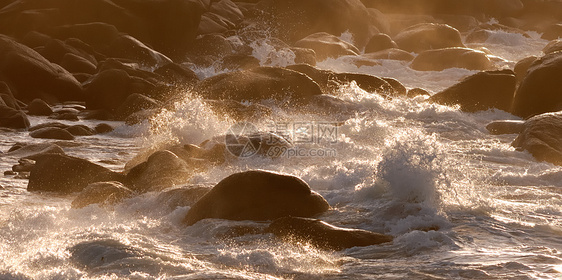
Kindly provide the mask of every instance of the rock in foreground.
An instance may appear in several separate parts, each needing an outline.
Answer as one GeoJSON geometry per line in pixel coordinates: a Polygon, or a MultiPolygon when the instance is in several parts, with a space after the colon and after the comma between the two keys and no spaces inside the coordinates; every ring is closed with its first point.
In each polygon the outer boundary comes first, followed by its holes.
{"type": "Polygon", "coordinates": [[[307,183],[301,179],[294,176],[259,170],[254,170],[234,174],[222,180],[208,193],[193,205],[184,219],[184,224],[193,225],[198,221],[207,218],[216,218],[234,220],[254,220],[258,221],[271,220],[287,216],[310,217],[321,213],[329,209],[329,205],[323,197],[310,189],[307,183]]]}

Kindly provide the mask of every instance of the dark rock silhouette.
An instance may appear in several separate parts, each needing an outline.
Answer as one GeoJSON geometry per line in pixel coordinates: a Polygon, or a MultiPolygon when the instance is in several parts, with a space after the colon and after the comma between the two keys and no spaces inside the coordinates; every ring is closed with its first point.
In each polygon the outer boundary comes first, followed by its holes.
{"type": "Polygon", "coordinates": [[[500,71],[492,71],[480,72],[465,79],[449,88],[434,95],[429,98],[430,101],[445,105],[452,105],[459,104],[461,110],[467,112],[473,112],[495,108],[509,112],[516,86],[516,82],[515,73],[511,70],[504,70],[500,71]]]}
{"type": "Polygon", "coordinates": [[[296,177],[267,171],[254,170],[234,174],[222,180],[208,193],[193,205],[184,219],[184,224],[191,225],[202,219],[209,218],[216,218],[234,220],[255,220],[259,221],[270,220],[286,216],[293,216],[310,217],[328,210],[329,206],[322,196],[312,191],[306,182],[296,177]]]}
{"type": "Polygon", "coordinates": [[[533,62],[529,68],[525,77],[517,90],[515,95],[511,112],[516,115],[525,118],[535,115],[548,112],[554,112],[562,110],[562,79],[559,78],[562,73],[562,52],[555,52],[542,57],[533,62]]]}
{"type": "Polygon", "coordinates": [[[95,182],[112,181],[123,181],[124,175],[112,171],[106,168],[83,159],[57,154],[44,154],[34,157],[36,163],[30,174],[29,181],[27,188],[28,191],[41,191],[63,193],[69,193],[82,191],[88,185],[95,182]]]}

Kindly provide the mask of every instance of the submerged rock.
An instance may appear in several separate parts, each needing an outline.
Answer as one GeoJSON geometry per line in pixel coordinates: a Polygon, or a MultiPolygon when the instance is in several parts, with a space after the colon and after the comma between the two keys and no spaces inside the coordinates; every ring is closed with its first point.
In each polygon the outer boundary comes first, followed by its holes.
{"type": "Polygon", "coordinates": [[[547,113],[535,116],[525,121],[522,131],[517,138],[513,141],[512,146],[520,150],[525,150],[531,153],[537,160],[544,161],[559,165],[562,165],[562,112],[558,112],[554,113],[547,113]]]}
{"type": "Polygon", "coordinates": [[[473,112],[495,108],[509,112],[516,86],[516,82],[515,73],[511,70],[503,70],[501,71],[492,71],[480,72],[465,79],[449,88],[434,95],[429,98],[430,101],[445,105],[460,105],[461,110],[467,112],[473,112]]]}
{"type": "Polygon", "coordinates": [[[295,217],[283,217],[273,221],[265,231],[273,233],[276,236],[287,240],[299,242],[305,242],[324,249],[335,250],[340,250],[353,247],[362,246],[369,246],[393,241],[393,236],[386,235],[365,230],[344,228],[334,226],[320,220],[307,218],[295,217]]]}
{"type": "Polygon", "coordinates": [[[80,192],[80,194],[73,200],[71,204],[72,208],[82,208],[92,204],[100,204],[101,206],[112,205],[118,203],[123,200],[133,195],[132,191],[124,186],[121,182],[113,181],[107,182],[99,182],[90,184],[80,192]]]}
{"type": "Polygon", "coordinates": [[[310,189],[307,183],[301,179],[294,176],[259,170],[252,170],[231,175],[220,182],[208,193],[195,203],[184,218],[183,222],[188,225],[192,225],[201,219],[212,218],[235,220],[252,220],[261,221],[274,219],[287,216],[312,217],[329,209],[329,205],[323,197],[310,189]]]}
{"type": "Polygon", "coordinates": [[[123,181],[123,175],[112,171],[106,168],[83,159],[57,154],[45,154],[34,157],[36,163],[31,172],[27,189],[29,191],[44,191],[62,193],[69,193],[82,191],[87,186],[92,183],[106,181],[123,181]]]}

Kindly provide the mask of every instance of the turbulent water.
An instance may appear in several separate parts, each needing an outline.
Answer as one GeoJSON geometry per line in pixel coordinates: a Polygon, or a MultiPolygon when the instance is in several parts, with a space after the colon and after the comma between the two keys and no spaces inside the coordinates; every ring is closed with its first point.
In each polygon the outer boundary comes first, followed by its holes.
{"type": "MultiPolygon", "coordinates": [[[[305,180],[330,203],[332,209],[318,218],[339,226],[377,231],[395,236],[393,242],[380,245],[352,248],[341,251],[324,251],[305,244],[285,243],[268,234],[228,235],[229,229],[236,225],[265,225],[247,221],[203,220],[190,227],[182,226],[181,221],[189,207],[170,208],[159,199],[157,193],[149,193],[129,199],[111,208],[102,208],[95,205],[71,210],[70,203],[74,197],[31,193],[26,191],[27,180],[0,177],[0,279],[292,279],[554,279],[562,277],[562,168],[546,163],[537,162],[529,153],[516,151],[510,144],[517,135],[492,136],[484,128],[488,122],[499,119],[518,119],[513,115],[496,110],[465,114],[456,108],[427,103],[424,97],[385,99],[375,93],[365,92],[352,83],[341,87],[337,96],[355,104],[349,114],[331,115],[279,111],[270,118],[253,124],[262,129],[280,129],[280,125],[294,136],[299,133],[295,125],[308,125],[316,129],[326,123],[335,125],[329,134],[298,145],[303,150],[321,152],[311,156],[287,156],[275,159],[255,157],[234,160],[195,175],[189,183],[214,184],[232,173],[257,168],[293,174],[305,180]]],[[[59,142],[70,155],[88,159],[117,171],[123,170],[124,164],[142,149],[170,139],[195,144],[225,132],[235,122],[215,115],[197,98],[187,97],[149,123],[131,126],[116,122],[117,129],[109,134],[81,138],[71,143],[59,142]]],[[[403,62],[385,61],[379,66],[358,68],[342,58],[323,61],[318,67],[338,71],[357,72],[396,78],[410,88],[422,87],[434,93],[475,72],[462,69],[450,69],[440,72],[418,72],[410,69],[403,62]]],[[[498,31],[486,43],[469,46],[486,48],[503,59],[506,67],[513,67],[514,62],[529,55],[539,55],[547,42],[534,35],[530,38],[498,31]]],[[[291,53],[272,53],[266,42],[254,43],[254,55],[265,64],[283,66],[295,58],[291,53]]],[[[29,138],[24,132],[0,134],[0,148],[4,152],[16,142],[43,141],[29,138]]],[[[3,157],[0,163],[1,170],[9,170],[18,158],[3,157]]],[[[217,73],[211,67],[194,69],[203,78],[217,73]]],[[[47,121],[34,117],[33,124],[47,121]]]]}

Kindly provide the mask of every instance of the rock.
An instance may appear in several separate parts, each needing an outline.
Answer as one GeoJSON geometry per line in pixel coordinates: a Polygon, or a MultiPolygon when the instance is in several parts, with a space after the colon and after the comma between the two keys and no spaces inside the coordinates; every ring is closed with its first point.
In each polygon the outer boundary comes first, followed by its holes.
{"type": "Polygon", "coordinates": [[[55,112],[48,117],[49,119],[60,120],[75,121],[79,121],[78,114],[75,112],[55,112]]]}
{"type": "Polygon", "coordinates": [[[186,225],[192,225],[201,219],[212,218],[235,220],[254,220],[258,221],[271,220],[287,216],[311,217],[328,210],[329,204],[317,193],[312,191],[306,182],[294,176],[264,171],[254,170],[234,174],[224,179],[191,207],[183,221],[186,225]]]}
{"type": "Polygon", "coordinates": [[[109,181],[123,181],[124,177],[123,175],[112,171],[104,167],[79,158],[56,154],[46,154],[35,157],[36,163],[31,172],[27,189],[29,191],[42,191],[62,193],[80,192],[91,183],[109,181]]]}
{"type": "Polygon", "coordinates": [[[399,47],[400,48],[409,52],[420,53],[427,50],[448,48],[457,47],[465,47],[462,41],[459,31],[452,27],[445,24],[422,23],[407,28],[403,30],[394,37],[394,40],[399,47]]]}
{"type": "Polygon", "coordinates": [[[420,88],[413,88],[407,91],[407,97],[412,98],[414,98],[418,96],[426,96],[430,97],[431,95],[427,90],[420,88]]]}
{"type": "Polygon", "coordinates": [[[97,69],[96,65],[84,58],[75,54],[71,53],[65,54],[60,63],[62,67],[71,73],[78,73],[95,74],[97,69]]]}
{"type": "Polygon", "coordinates": [[[525,122],[524,121],[516,120],[498,120],[500,121],[496,121],[490,122],[487,126],[486,124],[486,128],[492,135],[513,134],[518,134],[522,132],[525,126],[525,122]]]}
{"type": "Polygon", "coordinates": [[[371,12],[358,0],[274,0],[265,2],[266,7],[274,16],[273,22],[277,25],[275,30],[279,33],[280,38],[288,42],[294,42],[311,34],[319,32],[325,32],[337,36],[347,31],[353,34],[355,45],[362,49],[372,36],[379,33],[378,23],[385,22],[385,18],[376,18],[377,14],[371,12]]]}
{"type": "Polygon", "coordinates": [[[320,220],[307,218],[295,217],[283,217],[273,221],[265,231],[272,233],[280,238],[294,242],[304,242],[323,249],[334,250],[341,250],[353,247],[368,246],[391,242],[394,237],[365,230],[344,228],[334,226],[320,220]]]}
{"type": "Polygon", "coordinates": [[[513,114],[523,118],[527,118],[531,116],[547,112],[554,112],[562,110],[562,79],[559,78],[562,73],[562,52],[556,52],[544,56],[536,60],[529,68],[525,77],[521,83],[515,94],[511,111],[513,114]]]}
{"type": "Polygon", "coordinates": [[[241,55],[236,54],[232,55],[229,55],[222,58],[221,66],[223,69],[236,70],[246,70],[261,66],[260,65],[260,61],[252,55],[241,55]]]}
{"type": "Polygon", "coordinates": [[[322,94],[320,87],[311,79],[307,76],[301,73],[283,68],[269,67],[260,67],[247,70],[220,74],[204,80],[197,84],[194,90],[196,92],[206,99],[230,99],[241,102],[244,101],[251,101],[258,102],[269,99],[273,99],[293,103],[293,102],[300,103],[305,102],[313,96],[322,94]]]}
{"type": "Polygon", "coordinates": [[[159,205],[166,205],[172,210],[181,207],[191,206],[195,203],[202,197],[209,192],[211,188],[207,186],[197,185],[188,185],[190,186],[185,186],[166,190],[158,195],[157,200],[159,205]]]}
{"type": "Polygon", "coordinates": [[[314,50],[306,48],[291,47],[289,50],[295,54],[294,64],[308,64],[314,66],[316,65],[317,58],[314,50]]]}
{"type": "Polygon", "coordinates": [[[35,161],[28,159],[21,159],[18,161],[18,165],[14,165],[12,168],[12,171],[17,172],[30,172],[34,166],[35,165],[35,161]]]}
{"type": "Polygon", "coordinates": [[[160,103],[156,100],[138,93],[130,94],[116,111],[116,117],[123,120],[128,116],[136,112],[147,109],[155,109],[160,107],[160,103]]]}
{"type": "Polygon", "coordinates": [[[101,134],[112,132],[114,129],[113,127],[108,124],[104,123],[101,123],[97,125],[96,126],[94,129],[96,133],[101,134]]]}
{"type": "Polygon", "coordinates": [[[530,56],[523,59],[516,63],[514,67],[514,71],[518,82],[518,84],[522,82],[526,75],[529,68],[529,67],[539,58],[535,56],[530,56]]]}
{"type": "Polygon", "coordinates": [[[64,129],[73,135],[74,136],[90,136],[95,134],[95,131],[92,129],[84,125],[74,125],[64,129]]]}
{"type": "Polygon", "coordinates": [[[245,104],[237,101],[231,100],[204,100],[205,104],[207,104],[219,117],[223,116],[227,116],[234,119],[238,121],[259,120],[272,114],[272,109],[263,105],[257,104],[245,104]]]}
{"type": "Polygon", "coordinates": [[[445,105],[460,105],[461,110],[467,112],[472,112],[496,108],[504,111],[509,112],[516,86],[516,82],[515,73],[511,70],[502,70],[500,71],[492,71],[480,72],[464,79],[460,82],[445,90],[436,94],[429,98],[429,101],[445,105]]]}
{"type": "Polygon", "coordinates": [[[381,33],[380,34],[374,35],[369,41],[365,48],[364,53],[372,53],[381,51],[389,49],[396,49],[399,47],[398,46],[387,34],[381,33]]]}
{"type": "Polygon", "coordinates": [[[441,71],[450,68],[464,68],[470,70],[489,70],[493,68],[493,64],[489,57],[484,52],[467,48],[448,48],[444,49],[438,49],[425,51],[419,54],[412,62],[410,66],[412,69],[420,71],[441,71]]]}
{"type": "Polygon", "coordinates": [[[243,13],[242,13],[237,4],[229,0],[221,0],[214,2],[212,2],[209,8],[209,11],[223,17],[229,21],[237,25],[238,24],[243,21],[244,17],[243,13]]]}
{"type": "Polygon", "coordinates": [[[542,39],[549,40],[555,40],[561,38],[562,38],[562,24],[560,23],[556,23],[558,24],[553,24],[547,28],[541,37],[542,39]]]}
{"type": "Polygon", "coordinates": [[[47,128],[43,128],[35,130],[29,133],[30,136],[34,138],[52,139],[65,140],[74,140],[75,138],[71,133],[64,129],[57,128],[53,127],[49,127],[47,128]]]}
{"type": "Polygon", "coordinates": [[[172,63],[172,60],[163,54],[152,49],[134,37],[121,34],[109,43],[107,50],[101,51],[109,57],[116,58],[120,58],[133,61],[150,67],[156,67],[172,63]]]}
{"type": "Polygon", "coordinates": [[[27,108],[29,116],[30,115],[47,116],[52,115],[53,111],[49,105],[44,101],[40,99],[34,99],[33,101],[29,103],[27,108]]]}
{"type": "Polygon", "coordinates": [[[39,129],[46,128],[56,128],[65,129],[69,127],[69,125],[57,122],[49,122],[45,123],[42,123],[29,128],[28,130],[31,132],[39,129]]]}
{"type": "Polygon", "coordinates": [[[153,154],[144,162],[132,168],[128,173],[126,179],[126,185],[131,189],[137,192],[157,191],[177,185],[185,182],[193,173],[192,169],[184,160],[180,159],[177,155],[170,151],[165,150],[163,151],[159,151],[153,154]]]}
{"type": "Polygon", "coordinates": [[[543,49],[543,53],[548,54],[560,51],[562,51],[562,39],[556,39],[558,40],[553,40],[546,45],[543,49]]]}
{"type": "Polygon", "coordinates": [[[30,125],[29,119],[26,114],[22,111],[20,111],[4,105],[0,105],[0,127],[8,128],[21,129],[27,129],[30,125]]]}
{"type": "Polygon", "coordinates": [[[180,64],[174,63],[169,63],[158,68],[154,70],[154,73],[160,75],[169,83],[174,84],[178,86],[190,86],[196,84],[199,80],[195,72],[187,67],[180,64]]]}
{"type": "Polygon", "coordinates": [[[65,154],[64,150],[59,146],[55,144],[49,143],[30,144],[22,143],[16,143],[13,147],[9,149],[9,151],[3,154],[0,154],[0,157],[5,156],[24,158],[35,160],[35,158],[44,154],[65,154]]]}
{"type": "Polygon", "coordinates": [[[314,50],[316,54],[317,61],[322,61],[328,58],[337,58],[341,56],[350,55],[358,55],[360,52],[356,47],[349,43],[344,41],[333,35],[329,34],[325,32],[318,32],[310,35],[296,42],[294,46],[302,48],[306,48],[314,50]]]}
{"type": "Polygon", "coordinates": [[[398,49],[390,48],[392,49],[388,49],[376,52],[368,53],[362,55],[359,57],[375,60],[383,59],[394,60],[406,61],[407,62],[411,61],[415,58],[412,54],[402,50],[398,49]]]}
{"type": "Polygon", "coordinates": [[[90,109],[105,109],[111,111],[115,110],[124,103],[128,96],[134,93],[148,94],[155,89],[155,85],[142,78],[129,75],[125,70],[117,69],[110,69],[101,72],[96,75],[90,80],[84,83],[87,106],[90,109]]]}
{"type": "Polygon", "coordinates": [[[523,130],[513,142],[512,145],[519,150],[525,150],[531,153],[538,161],[546,161],[558,165],[562,165],[562,112],[556,112],[554,113],[548,113],[537,115],[525,121],[523,130]]]}
{"type": "Polygon", "coordinates": [[[78,196],[72,201],[71,207],[76,209],[81,208],[94,204],[98,204],[102,206],[113,205],[118,203],[127,198],[132,196],[133,192],[129,189],[124,186],[121,182],[113,181],[109,181],[107,182],[99,182],[90,184],[82,190],[78,196]]]}
{"type": "Polygon", "coordinates": [[[304,74],[313,79],[320,87],[324,93],[331,94],[343,84],[349,83],[355,81],[359,87],[369,92],[376,92],[382,95],[390,95],[394,94],[394,88],[388,82],[381,78],[365,74],[349,73],[338,73],[327,70],[322,70],[310,65],[303,64],[302,64],[288,66],[287,68],[304,74]]]}
{"type": "Polygon", "coordinates": [[[59,101],[74,100],[83,100],[82,90],[81,86],[73,76],[61,67],[48,61],[35,51],[23,45],[4,35],[0,35],[0,77],[9,83],[16,99],[28,102],[36,98],[41,98],[44,94],[50,98],[54,98],[59,101]],[[33,76],[33,80],[28,78],[33,76]]]}

